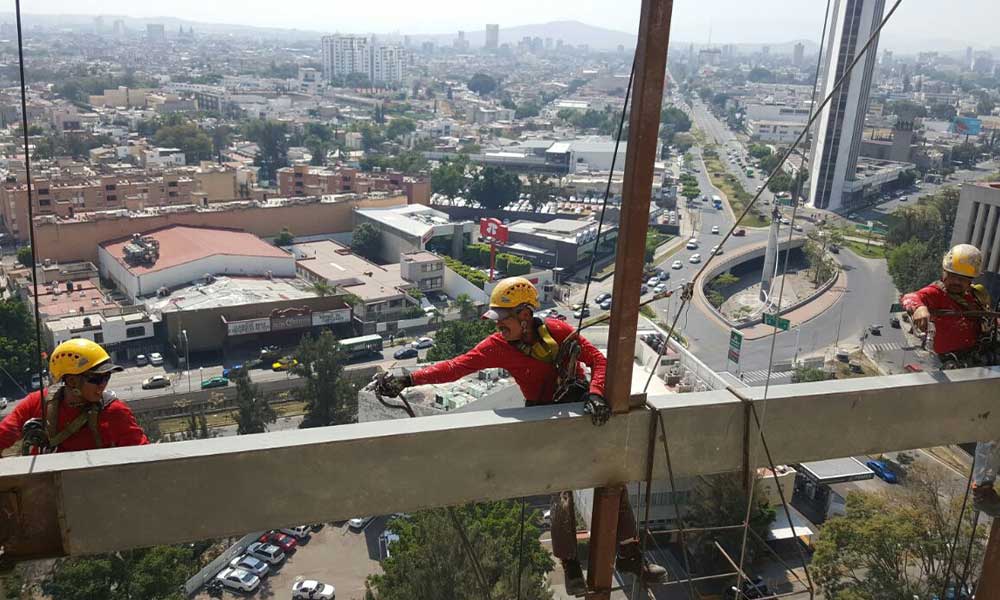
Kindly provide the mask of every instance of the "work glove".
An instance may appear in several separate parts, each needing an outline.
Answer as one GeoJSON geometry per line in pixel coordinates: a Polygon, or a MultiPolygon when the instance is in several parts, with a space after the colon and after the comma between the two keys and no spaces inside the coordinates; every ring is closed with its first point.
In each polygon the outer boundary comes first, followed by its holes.
{"type": "Polygon", "coordinates": [[[395,376],[387,372],[376,375],[374,389],[375,393],[381,396],[394,398],[398,397],[403,390],[413,385],[410,375],[395,376]]]}
{"type": "Polygon", "coordinates": [[[611,415],[611,409],[604,397],[595,393],[588,393],[584,402],[584,412],[591,415],[592,423],[596,426],[602,426],[607,422],[611,415]]]}

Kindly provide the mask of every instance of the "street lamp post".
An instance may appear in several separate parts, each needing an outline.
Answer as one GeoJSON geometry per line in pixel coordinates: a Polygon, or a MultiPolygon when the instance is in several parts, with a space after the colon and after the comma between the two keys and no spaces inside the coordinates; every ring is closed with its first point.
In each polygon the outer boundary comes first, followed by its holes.
{"type": "Polygon", "coordinates": [[[185,369],[187,373],[188,379],[188,392],[191,393],[191,368],[189,358],[189,340],[188,335],[186,329],[183,329],[181,333],[182,337],[184,341],[185,357],[185,369]]]}

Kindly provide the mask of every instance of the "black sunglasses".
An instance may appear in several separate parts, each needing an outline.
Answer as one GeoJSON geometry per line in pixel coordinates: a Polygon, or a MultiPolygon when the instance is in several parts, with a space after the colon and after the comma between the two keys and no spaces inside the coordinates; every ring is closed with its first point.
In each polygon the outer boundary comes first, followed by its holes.
{"type": "Polygon", "coordinates": [[[111,377],[111,372],[103,373],[85,374],[84,377],[85,381],[92,384],[97,385],[105,384],[109,381],[111,377]]]}

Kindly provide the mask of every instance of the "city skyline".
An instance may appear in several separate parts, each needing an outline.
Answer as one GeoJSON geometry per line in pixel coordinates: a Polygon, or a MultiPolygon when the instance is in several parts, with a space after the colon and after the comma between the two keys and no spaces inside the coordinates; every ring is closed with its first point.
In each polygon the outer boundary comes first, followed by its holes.
{"type": "MultiPolygon", "coordinates": [[[[180,0],[171,3],[168,11],[161,5],[139,6],[119,0],[110,0],[99,5],[81,6],[109,16],[116,14],[138,19],[176,18],[206,23],[304,30],[331,33],[395,33],[415,35],[443,35],[459,30],[481,31],[486,23],[499,23],[501,44],[515,40],[504,39],[504,28],[564,20],[575,20],[630,34],[637,29],[640,0],[627,0],[623,6],[594,2],[582,4],[559,0],[542,4],[519,0],[512,0],[502,16],[516,15],[515,20],[506,22],[486,7],[439,0],[433,3],[439,10],[434,10],[426,3],[415,5],[397,0],[386,0],[375,17],[365,5],[338,7],[336,15],[325,13],[324,7],[305,0],[286,3],[282,11],[274,11],[272,4],[254,0],[237,3],[227,0],[211,3],[180,0]],[[304,12],[311,14],[308,19],[297,17],[304,12]],[[434,14],[434,20],[425,19],[428,14],[434,14]]],[[[676,6],[672,27],[672,39],[677,42],[758,43],[777,43],[802,39],[817,41],[822,27],[824,4],[820,2],[806,6],[791,0],[762,0],[752,5],[720,0],[706,5],[676,6]]],[[[893,47],[904,52],[915,51],[930,44],[946,50],[959,49],[969,45],[985,48],[996,43],[990,27],[1000,16],[1000,6],[987,0],[969,0],[949,8],[949,20],[939,19],[939,4],[926,0],[912,0],[902,5],[883,35],[883,47],[893,47]]],[[[80,4],[66,0],[42,0],[32,5],[32,14],[57,15],[83,15],[80,4]]]]}

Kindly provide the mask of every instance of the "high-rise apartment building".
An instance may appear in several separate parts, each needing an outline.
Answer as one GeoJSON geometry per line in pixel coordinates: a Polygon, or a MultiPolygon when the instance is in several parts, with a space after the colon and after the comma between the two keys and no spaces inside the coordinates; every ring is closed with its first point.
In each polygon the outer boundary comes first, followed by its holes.
{"type": "MultiPolygon", "coordinates": [[[[877,39],[818,117],[810,164],[811,176],[809,202],[816,208],[835,210],[843,205],[845,182],[855,178],[869,96],[877,54],[877,39]]],[[[823,53],[822,92],[817,98],[825,98],[833,89],[881,21],[884,11],[885,0],[831,0],[828,19],[831,26],[823,53]]]]}
{"type": "Polygon", "coordinates": [[[804,44],[800,43],[796,43],[793,49],[793,64],[796,66],[801,66],[803,62],[804,58],[804,44]]]}
{"type": "Polygon", "coordinates": [[[368,38],[364,36],[342,35],[335,35],[322,37],[322,61],[324,78],[329,81],[355,73],[362,73],[370,77],[371,73],[371,46],[368,38]]]}
{"type": "Polygon", "coordinates": [[[377,43],[374,39],[363,36],[340,35],[322,37],[323,77],[328,81],[355,73],[363,73],[373,82],[390,83],[402,81],[407,61],[407,52],[402,46],[377,43]]]}
{"type": "Polygon", "coordinates": [[[993,297],[1000,295],[1000,182],[986,182],[968,183],[962,186],[951,241],[952,245],[966,243],[974,245],[983,252],[983,276],[980,281],[985,284],[993,297]]]}
{"type": "Polygon", "coordinates": [[[147,38],[151,40],[163,40],[165,37],[165,30],[163,24],[147,24],[146,27],[147,38]]]}
{"type": "Polygon", "coordinates": [[[485,43],[484,47],[487,49],[494,50],[498,48],[499,44],[499,24],[487,24],[485,27],[485,43]]]}

